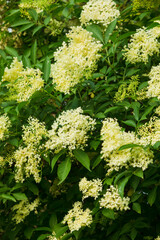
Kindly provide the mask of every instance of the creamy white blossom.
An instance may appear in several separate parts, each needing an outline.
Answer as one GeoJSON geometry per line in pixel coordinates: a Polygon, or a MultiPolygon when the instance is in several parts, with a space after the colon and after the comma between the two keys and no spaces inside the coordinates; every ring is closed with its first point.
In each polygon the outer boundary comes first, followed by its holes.
{"type": "Polygon", "coordinates": [[[94,199],[98,198],[99,194],[102,190],[102,181],[99,179],[95,179],[88,181],[84,176],[84,179],[83,177],[79,183],[79,188],[83,195],[83,201],[86,198],[90,197],[94,197],[94,199]]]}
{"type": "Polygon", "coordinates": [[[53,150],[57,153],[61,150],[67,148],[68,148],[70,152],[75,149],[78,148],[83,149],[87,144],[88,137],[88,132],[93,130],[95,125],[95,120],[88,116],[83,115],[83,111],[80,107],[78,108],[73,110],[73,109],[62,112],[52,125],[52,129],[48,131],[49,140],[46,143],[46,148],[49,149],[53,150]]]}
{"type": "Polygon", "coordinates": [[[119,17],[120,13],[116,6],[116,3],[112,0],[89,0],[83,7],[80,18],[81,23],[85,25],[88,25],[92,23],[99,23],[105,26],[106,27],[114,20],[118,17],[119,17]]]}
{"type": "Polygon", "coordinates": [[[108,188],[106,192],[99,202],[100,204],[100,208],[104,208],[102,207],[109,209],[119,210],[121,211],[130,209],[128,205],[129,205],[130,198],[128,197],[123,197],[122,199],[118,192],[118,188],[113,186],[112,184],[110,187],[111,188],[108,188]]]}
{"type": "Polygon", "coordinates": [[[69,210],[67,215],[64,218],[62,223],[64,224],[67,223],[70,231],[73,232],[73,231],[77,231],[82,227],[88,226],[92,223],[92,219],[91,210],[87,208],[87,209],[83,211],[82,207],[82,203],[80,202],[75,202],[73,206],[73,209],[69,210]]]}
{"type": "Polygon", "coordinates": [[[9,126],[10,128],[11,124],[9,117],[8,118],[7,114],[4,114],[0,116],[0,140],[4,140],[7,136],[9,131],[9,126]]]}
{"type": "Polygon", "coordinates": [[[66,94],[70,92],[73,87],[80,82],[84,81],[84,79],[89,77],[96,68],[96,64],[101,55],[98,52],[102,49],[102,44],[93,38],[91,33],[79,26],[77,27],[73,27],[66,36],[70,39],[68,45],[64,42],[60,48],[54,53],[55,63],[51,65],[51,75],[50,75],[53,79],[53,84],[56,84],[55,89],[66,94]]]}

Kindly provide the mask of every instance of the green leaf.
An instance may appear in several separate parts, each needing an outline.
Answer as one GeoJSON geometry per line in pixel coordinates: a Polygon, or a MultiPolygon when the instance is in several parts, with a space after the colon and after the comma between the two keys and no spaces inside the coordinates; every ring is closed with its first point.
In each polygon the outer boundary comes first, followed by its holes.
{"type": "Polygon", "coordinates": [[[31,67],[31,63],[29,58],[28,57],[24,55],[22,59],[23,61],[24,66],[25,68],[28,67],[30,68],[31,67]]]}
{"type": "Polygon", "coordinates": [[[57,172],[58,176],[58,177],[60,181],[58,185],[60,184],[65,180],[69,173],[71,169],[71,160],[69,156],[68,158],[67,158],[59,164],[57,172]]]}
{"type": "Polygon", "coordinates": [[[91,140],[93,141],[90,142],[90,146],[95,150],[97,149],[100,143],[100,141],[91,140]]]}
{"type": "Polygon", "coordinates": [[[100,112],[96,114],[95,117],[96,118],[103,118],[101,119],[105,118],[105,117],[104,113],[100,112]]]}
{"type": "Polygon", "coordinates": [[[57,217],[55,213],[53,213],[50,218],[49,223],[50,228],[53,229],[55,224],[57,224],[57,217]]]}
{"type": "Polygon", "coordinates": [[[133,203],[132,209],[138,213],[141,214],[141,205],[138,203],[133,203]]]}
{"type": "Polygon", "coordinates": [[[43,64],[44,79],[47,83],[48,80],[50,75],[51,66],[51,62],[48,56],[45,58],[45,60],[43,64]]]}
{"type": "Polygon", "coordinates": [[[120,36],[118,39],[118,41],[122,40],[126,38],[127,38],[135,33],[135,31],[131,31],[126,33],[125,33],[121,35],[120,36]]]}
{"type": "Polygon", "coordinates": [[[157,186],[155,186],[151,191],[148,196],[148,202],[150,205],[151,207],[153,205],[156,199],[157,193],[157,186]]]}
{"type": "Polygon", "coordinates": [[[124,194],[124,189],[131,176],[127,176],[129,177],[126,177],[118,183],[118,191],[121,197],[123,198],[124,194]]]}
{"type": "Polygon", "coordinates": [[[27,239],[31,239],[31,237],[33,233],[34,229],[30,227],[28,227],[24,230],[24,234],[26,238],[27,239]]]}
{"type": "Polygon", "coordinates": [[[124,171],[116,176],[116,177],[114,181],[114,185],[116,185],[119,180],[124,176],[126,176],[131,175],[132,171],[124,170],[126,171],[124,171]]]}
{"type": "Polygon", "coordinates": [[[151,112],[155,106],[151,106],[147,108],[143,114],[140,120],[141,121],[147,119],[146,117],[150,112],[151,114],[151,112]]]}
{"type": "Polygon", "coordinates": [[[12,145],[18,147],[19,145],[18,139],[14,138],[15,139],[9,139],[8,142],[12,145]]]}
{"type": "Polygon", "coordinates": [[[117,22],[117,19],[116,19],[110,23],[105,33],[104,40],[105,38],[105,44],[107,44],[111,34],[112,34],[113,31],[116,26],[117,22]]]}
{"type": "Polygon", "coordinates": [[[12,195],[14,196],[16,200],[28,200],[27,196],[23,193],[13,193],[12,195]]]}
{"type": "Polygon", "coordinates": [[[128,144],[121,146],[118,150],[120,151],[126,149],[135,147],[139,147],[141,145],[135,144],[128,144]]]}
{"type": "Polygon", "coordinates": [[[14,48],[6,46],[5,49],[8,54],[14,57],[18,57],[19,56],[18,53],[14,48]]]}
{"type": "Polygon", "coordinates": [[[134,227],[131,231],[130,235],[131,239],[131,240],[135,240],[136,237],[138,232],[137,231],[134,227]]]}
{"type": "Polygon", "coordinates": [[[104,113],[106,113],[119,109],[121,107],[115,106],[113,107],[109,107],[111,108],[106,109],[104,113]]]}
{"type": "Polygon", "coordinates": [[[96,166],[97,168],[97,166],[102,160],[101,156],[99,155],[94,162],[92,168],[93,170],[96,166]]]}
{"type": "Polygon", "coordinates": [[[157,151],[160,146],[160,141],[157,141],[153,146],[154,150],[155,148],[157,151]]]}
{"type": "Polygon", "coordinates": [[[143,170],[141,169],[137,169],[137,170],[133,172],[133,174],[141,178],[143,178],[143,170]]]}
{"type": "Polygon", "coordinates": [[[44,19],[44,24],[47,25],[48,25],[49,21],[50,23],[51,16],[49,16],[44,19]]]}
{"type": "Polygon", "coordinates": [[[106,217],[114,220],[115,218],[114,211],[111,209],[103,209],[102,212],[102,214],[106,217]]]}
{"type": "Polygon", "coordinates": [[[135,127],[136,129],[136,123],[132,120],[125,120],[127,121],[122,121],[123,123],[129,126],[135,127]]]}
{"type": "Polygon", "coordinates": [[[51,169],[53,170],[54,167],[57,161],[60,157],[61,156],[67,151],[63,149],[64,150],[62,150],[57,154],[53,157],[51,164],[51,169]]]}
{"type": "Polygon", "coordinates": [[[38,26],[34,28],[32,34],[33,36],[42,28],[44,27],[42,26],[38,26]]]}
{"type": "Polygon", "coordinates": [[[58,225],[57,223],[54,227],[54,230],[56,234],[57,239],[58,238],[62,235],[68,230],[68,226],[63,226],[60,222],[58,225]]]}
{"type": "Polygon", "coordinates": [[[137,120],[138,122],[139,118],[139,113],[140,103],[138,102],[134,102],[131,104],[131,108],[132,107],[134,111],[133,112],[133,116],[134,114],[135,120],[137,120]]]}
{"type": "Polygon", "coordinates": [[[33,9],[29,9],[28,11],[31,17],[37,22],[38,18],[38,16],[37,12],[33,9]]]}
{"type": "Polygon", "coordinates": [[[12,196],[8,194],[0,194],[0,198],[13,201],[14,202],[16,202],[16,199],[12,196]]]}
{"type": "Polygon", "coordinates": [[[30,24],[31,22],[29,20],[21,19],[22,20],[18,20],[11,25],[11,27],[16,27],[22,25],[30,24]]]}
{"type": "Polygon", "coordinates": [[[39,190],[36,184],[28,182],[30,183],[27,184],[30,191],[34,193],[34,195],[38,195],[39,194],[39,190]]]}
{"type": "MultiPolygon", "coordinates": [[[[129,69],[129,70],[126,74],[127,77],[133,76],[134,74],[140,71],[140,69],[138,69],[132,68],[134,69],[129,69]]],[[[137,103],[138,103],[138,102],[137,101],[137,103]]]]}
{"type": "Polygon", "coordinates": [[[39,240],[46,240],[48,237],[49,236],[52,234],[42,234],[36,239],[39,240]]]}
{"type": "Polygon", "coordinates": [[[101,28],[97,25],[93,24],[91,25],[90,25],[86,27],[87,31],[91,32],[94,34],[92,36],[101,41],[101,42],[105,42],[103,40],[103,36],[101,30],[101,28]]]}
{"type": "Polygon", "coordinates": [[[37,44],[37,40],[35,40],[31,48],[31,59],[34,65],[36,62],[36,58],[37,44]]]}
{"type": "Polygon", "coordinates": [[[24,26],[22,26],[19,30],[19,32],[22,32],[30,28],[35,24],[33,23],[29,23],[31,24],[28,24],[24,26]]]}
{"type": "Polygon", "coordinates": [[[76,158],[84,167],[90,171],[91,171],[90,168],[90,160],[87,154],[88,153],[86,153],[83,151],[79,149],[78,150],[74,150],[73,153],[76,158]]]}

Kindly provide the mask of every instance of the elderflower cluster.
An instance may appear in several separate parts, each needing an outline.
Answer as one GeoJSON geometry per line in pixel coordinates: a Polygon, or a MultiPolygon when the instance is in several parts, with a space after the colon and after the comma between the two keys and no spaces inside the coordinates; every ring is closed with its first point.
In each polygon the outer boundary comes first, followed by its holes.
{"type": "Polygon", "coordinates": [[[46,148],[49,149],[54,150],[56,154],[57,153],[61,150],[67,148],[68,148],[71,153],[73,149],[79,148],[83,149],[83,147],[88,144],[86,144],[88,137],[87,133],[92,130],[94,129],[95,124],[95,120],[88,116],[83,115],[83,111],[80,107],[78,108],[73,110],[73,109],[62,112],[53,124],[51,129],[48,133],[49,139],[46,143],[46,148]]]}
{"type": "Polygon", "coordinates": [[[127,60],[127,61],[132,63],[134,64],[138,62],[142,62],[147,63],[148,61],[148,56],[152,56],[154,54],[159,54],[160,43],[158,42],[157,38],[159,38],[159,34],[158,27],[148,30],[147,31],[145,27],[141,29],[138,29],[134,35],[133,34],[130,43],[129,43],[127,48],[125,45],[124,50],[124,56],[127,60]]]}
{"type": "Polygon", "coordinates": [[[120,102],[124,100],[125,98],[130,97],[135,98],[137,94],[137,90],[139,83],[139,76],[137,75],[133,76],[132,76],[129,84],[125,83],[122,83],[118,89],[118,90],[115,95],[114,100],[115,98],[115,102],[120,102]]]}
{"type": "Polygon", "coordinates": [[[42,139],[42,137],[47,135],[47,130],[46,132],[45,124],[40,122],[39,121],[38,119],[31,117],[28,120],[28,125],[26,126],[22,126],[23,130],[23,133],[22,138],[24,142],[26,145],[31,144],[35,146],[39,144],[42,139]]]}
{"type": "Polygon", "coordinates": [[[15,151],[14,155],[13,156],[13,160],[15,163],[16,172],[15,173],[15,178],[16,182],[23,182],[24,180],[24,174],[26,177],[30,177],[30,175],[33,175],[34,178],[37,183],[39,183],[41,179],[40,172],[40,164],[41,160],[40,156],[37,152],[37,148],[32,145],[28,144],[27,147],[19,147],[19,149],[15,151]]]}
{"type": "Polygon", "coordinates": [[[160,116],[160,107],[159,105],[156,109],[155,113],[159,116],[160,116]]]}
{"type": "MultiPolygon", "coordinates": [[[[37,12],[38,13],[42,11],[48,7],[52,4],[55,3],[55,0],[35,0],[37,1],[33,0],[21,0],[20,5],[19,3],[19,7],[23,14],[24,12],[25,14],[25,10],[30,9],[35,9],[37,12]]],[[[27,14],[26,12],[25,16],[27,14]]]]}
{"type": "Polygon", "coordinates": [[[92,223],[92,219],[91,210],[87,209],[83,211],[82,207],[82,203],[80,202],[75,202],[73,206],[73,209],[69,210],[68,214],[64,217],[63,224],[67,223],[70,231],[73,232],[73,231],[77,231],[82,227],[88,226],[92,223]]]}
{"type": "Polygon", "coordinates": [[[79,183],[79,188],[83,195],[82,201],[83,200],[88,197],[94,197],[94,199],[98,198],[99,194],[102,190],[102,181],[99,179],[94,179],[89,181],[84,177],[79,183]]]}
{"type": "MultiPolygon", "coordinates": [[[[67,235],[65,234],[64,234],[58,238],[57,239],[56,234],[54,230],[52,233],[53,234],[49,236],[48,239],[49,240],[60,240],[67,235]]],[[[68,239],[67,237],[68,240],[73,240],[72,237],[68,239]]]]}
{"type": "Polygon", "coordinates": [[[160,236],[158,236],[158,237],[153,240],[160,240],[160,236]]]}
{"type": "Polygon", "coordinates": [[[0,167],[3,167],[4,166],[6,162],[4,158],[5,157],[0,156],[0,167]]]}
{"type": "Polygon", "coordinates": [[[85,25],[88,25],[93,22],[94,23],[96,23],[104,25],[106,27],[114,20],[118,17],[119,17],[120,13],[118,9],[116,8],[116,4],[114,1],[110,0],[89,0],[83,7],[80,18],[81,23],[85,25]]]}
{"type": "Polygon", "coordinates": [[[4,74],[2,78],[2,84],[3,82],[7,82],[6,88],[7,87],[9,91],[8,101],[9,100],[16,100],[19,102],[27,101],[35,92],[39,90],[43,87],[44,83],[43,79],[41,77],[42,72],[38,69],[28,68],[24,69],[23,66],[22,62],[19,62],[17,58],[14,58],[14,59],[10,67],[10,70],[7,66],[5,69],[4,74]]]}
{"type": "Polygon", "coordinates": [[[64,41],[62,46],[54,53],[55,63],[51,65],[51,75],[50,75],[53,79],[53,84],[57,84],[55,87],[57,91],[64,92],[65,94],[70,93],[70,91],[75,85],[84,80],[84,77],[88,78],[91,74],[96,68],[96,63],[100,56],[101,55],[97,53],[102,49],[102,45],[92,37],[92,33],[91,33],[79,26],[77,27],[72,27],[67,36],[69,40],[68,46],[64,41]]]}
{"type": "Polygon", "coordinates": [[[152,66],[150,73],[148,75],[150,79],[148,82],[147,92],[146,94],[148,98],[153,97],[158,97],[156,98],[160,99],[160,64],[157,66],[152,66]]]}
{"type": "Polygon", "coordinates": [[[160,4],[160,0],[133,0],[133,8],[134,10],[143,9],[147,9],[158,8],[158,7],[160,4]]]}
{"type": "Polygon", "coordinates": [[[5,114],[3,115],[1,115],[0,118],[0,140],[4,140],[5,138],[6,137],[7,137],[9,127],[11,126],[11,123],[8,116],[5,114]]]}
{"type": "Polygon", "coordinates": [[[123,167],[128,168],[129,166],[142,168],[144,171],[148,166],[149,164],[153,162],[153,156],[154,158],[153,152],[149,149],[144,149],[140,146],[135,148],[129,148],[121,150],[119,150],[120,147],[127,144],[140,144],[144,145],[141,140],[137,138],[134,132],[123,132],[116,119],[107,118],[103,123],[103,125],[101,131],[102,141],[103,139],[102,148],[102,156],[107,163],[107,166],[108,170],[107,174],[110,174],[113,170],[117,171],[123,167]]]}
{"type": "Polygon", "coordinates": [[[139,136],[141,137],[140,139],[140,143],[145,146],[151,144],[149,145],[153,145],[157,142],[160,141],[160,119],[156,117],[152,117],[150,120],[150,121],[139,127],[138,132],[139,136]]]}
{"type": "Polygon", "coordinates": [[[118,192],[118,188],[113,186],[112,184],[108,190],[107,188],[107,190],[103,197],[99,202],[100,204],[100,208],[104,208],[102,207],[109,209],[119,210],[121,211],[130,209],[128,205],[129,205],[130,198],[128,197],[123,197],[122,199],[118,192]]]}
{"type": "Polygon", "coordinates": [[[35,211],[33,212],[37,213],[37,210],[36,210],[39,204],[39,200],[38,198],[36,199],[31,203],[30,204],[28,200],[23,200],[21,201],[17,204],[12,207],[12,211],[16,211],[15,215],[13,216],[12,220],[16,221],[16,225],[17,224],[24,221],[25,218],[29,215],[31,211],[35,211]]]}

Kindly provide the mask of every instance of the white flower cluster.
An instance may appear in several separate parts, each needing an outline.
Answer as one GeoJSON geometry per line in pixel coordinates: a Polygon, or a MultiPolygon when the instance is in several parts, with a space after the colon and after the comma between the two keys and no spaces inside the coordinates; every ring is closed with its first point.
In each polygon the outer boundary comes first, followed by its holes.
{"type": "Polygon", "coordinates": [[[146,94],[148,98],[153,97],[158,97],[156,98],[160,99],[160,64],[157,66],[152,66],[150,73],[148,75],[150,79],[148,82],[148,85],[146,94]]]}
{"type": "Polygon", "coordinates": [[[13,155],[13,160],[15,163],[16,172],[15,173],[15,180],[18,182],[23,182],[24,180],[24,174],[26,177],[30,177],[30,175],[33,175],[34,178],[37,183],[40,182],[41,178],[40,173],[40,164],[41,160],[40,156],[37,152],[36,146],[34,149],[33,145],[27,145],[27,147],[19,147],[19,149],[15,151],[15,152],[13,155]]]}
{"type": "Polygon", "coordinates": [[[84,80],[85,76],[87,79],[96,68],[96,63],[100,56],[101,55],[97,53],[102,49],[102,45],[92,37],[92,33],[89,32],[82,28],[83,27],[77,26],[79,27],[72,27],[71,31],[66,35],[69,39],[68,46],[64,41],[62,47],[59,48],[54,54],[55,59],[55,63],[51,65],[51,76],[53,79],[53,84],[56,84],[55,89],[66,94],[70,92],[71,88],[75,86],[78,83],[84,80]]]}
{"type": "Polygon", "coordinates": [[[24,142],[26,145],[31,144],[33,144],[35,146],[39,144],[42,139],[42,137],[47,135],[47,130],[46,132],[45,124],[40,122],[39,121],[38,119],[31,117],[28,120],[28,125],[24,126],[22,126],[23,130],[23,133],[22,138],[24,142]]]}
{"type": "Polygon", "coordinates": [[[16,211],[15,215],[13,216],[12,220],[16,221],[16,225],[17,224],[21,222],[29,215],[31,211],[35,211],[33,212],[37,213],[37,210],[36,210],[39,204],[39,200],[38,198],[36,199],[31,203],[30,204],[28,200],[23,200],[21,201],[17,204],[12,207],[12,211],[16,211]]]}
{"type": "Polygon", "coordinates": [[[106,27],[114,20],[118,17],[119,17],[120,13],[116,6],[116,4],[114,1],[110,0],[89,0],[83,7],[80,18],[81,23],[85,25],[88,25],[92,23],[99,23],[105,26],[106,27]]]}
{"type": "Polygon", "coordinates": [[[0,116],[0,140],[4,140],[5,138],[6,137],[7,137],[9,127],[11,126],[11,123],[8,116],[5,114],[4,114],[0,116]]]}
{"type": "Polygon", "coordinates": [[[158,236],[158,237],[153,240],[160,240],[160,236],[158,236]]]}
{"type": "Polygon", "coordinates": [[[122,199],[118,192],[118,188],[113,186],[112,184],[110,187],[111,188],[108,188],[106,192],[99,202],[100,204],[100,208],[103,208],[119,210],[121,211],[130,209],[128,205],[129,205],[130,198],[128,197],[123,197],[122,199]]]}
{"type": "Polygon", "coordinates": [[[127,60],[127,61],[132,63],[134,64],[138,62],[142,62],[147,63],[148,61],[148,56],[152,56],[154,54],[159,54],[160,43],[158,42],[157,38],[159,38],[160,34],[160,27],[156,27],[147,31],[146,28],[138,29],[136,33],[133,35],[132,36],[130,43],[129,43],[127,48],[125,45],[124,52],[124,56],[127,60]]]}
{"type": "Polygon", "coordinates": [[[83,147],[87,145],[86,143],[88,139],[89,136],[86,134],[90,131],[94,129],[95,124],[95,120],[88,116],[83,115],[83,110],[79,107],[80,108],[65,111],[61,113],[54,123],[53,122],[52,128],[48,133],[49,139],[46,143],[46,148],[49,149],[54,150],[56,154],[57,153],[61,150],[67,148],[68,148],[71,153],[73,149],[79,148],[83,149],[83,147]]]}
{"type": "Polygon", "coordinates": [[[79,188],[83,195],[82,201],[83,200],[88,197],[94,197],[94,199],[98,198],[99,194],[102,190],[102,181],[99,179],[94,179],[89,181],[84,177],[79,183],[79,188]]]}
{"type": "Polygon", "coordinates": [[[102,151],[101,149],[102,156],[107,163],[108,170],[108,174],[110,174],[113,170],[117,171],[121,168],[123,167],[127,168],[130,166],[143,168],[141,169],[145,170],[148,166],[149,164],[153,162],[153,152],[149,149],[144,150],[142,147],[137,147],[132,149],[130,148],[119,150],[120,147],[127,144],[142,144],[140,139],[137,138],[134,132],[128,132],[122,131],[122,130],[118,123],[116,119],[114,119],[108,118],[103,121],[103,125],[101,131],[101,138],[103,142],[102,145],[102,151]]]}
{"type": "Polygon", "coordinates": [[[87,209],[83,211],[82,207],[82,203],[80,202],[75,202],[73,206],[73,209],[69,210],[68,214],[64,217],[63,224],[67,223],[70,231],[73,232],[73,231],[77,231],[82,227],[88,226],[92,223],[92,219],[91,210],[87,209]]]}
{"type": "Polygon", "coordinates": [[[42,72],[38,69],[28,68],[24,69],[23,66],[22,62],[19,62],[17,58],[14,58],[14,59],[10,67],[10,70],[7,66],[5,69],[4,74],[2,78],[2,83],[5,81],[9,83],[5,86],[7,87],[9,91],[9,95],[8,100],[16,100],[19,102],[27,101],[35,92],[39,90],[43,87],[44,83],[43,79],[41,77],[42,72]]]}
{"type": "Polygon", "coordinates": [[[156,117],[152,117],[150,120],[150,121],[139,127],[138,132],[138,133],[141,137],[140,139],[140,143],[144,145],[145,146],[150,144],[153,145],[157,142],[160,141],[160,119],[156,117]]]}
{"type": "MultiPolygon", "coordinates": [[[[51,234],[48,238],[48,240],[60,240],[64,237],[65,237],[66,234],[64,234],[58,238],[57,239],[56,234],[53,230],[52,235],[51,234]]],[[[67,239],[69,238],[66,239],[70,240],[74,240],[71,238],[67,239]]]]}

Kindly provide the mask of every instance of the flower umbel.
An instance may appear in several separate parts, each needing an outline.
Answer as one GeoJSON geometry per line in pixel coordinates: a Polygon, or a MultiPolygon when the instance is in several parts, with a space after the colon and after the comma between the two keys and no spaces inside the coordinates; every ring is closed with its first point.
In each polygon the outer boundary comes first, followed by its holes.
{"type": "Polygon", "coordinates": [[[87,209],[83,211],[82,207],[82,203],[80,202],[75,202],[73,206],[73,209],[69,210],[68,214],[64,217],[63,224],[67,223],[69,228],[71,232],[76,231],[77,231],[82,227],[88,226],[92,223],[92,219],[91,210],[87,209]]]}
{"type": "Polygon", "coordinates": [[[71,153],[73,149],[79,148],[83,149],[83,147],[87,145],[86,143],[88,139],[89,136],[86,134],[90,131],[94,129],[95,124],[95,120],[88,116],[83,115],[83,110],[79,107],[80,108],[65,111],[61,113],[54,123],[53,122],[52,128],[48,133],[49,139],[46,143],[46,148],[49,149],[54,150],[56,154],[57,153],[61,150],[67,148],[68,148],[71,153]]]}
{"type": "Polygon", "coordinates": [[[102,181],[99,179],[94,179],[89,181],[84,177],[79,183],[79,188],[83,195],[82,201],[83,200],[86,198],[90,197],[94,197],[94,199],[98,198],[99,194],[102,190],[102,181]]]}
{"type": "Polygon", "coordinates": [[[102,197],[100,201],[99,201],[101,209],[103,207],[109,209],[113,209],[118,211],[119,210],[121,211],[130,209],[128,205],[129,205],[130,198],[128,197],[123,197],[122,199],[118,192],[118,188],[113,186],[112,184],[109,189],[108,188],[106,192],[103,197],[103,199],[102,197]]]}

